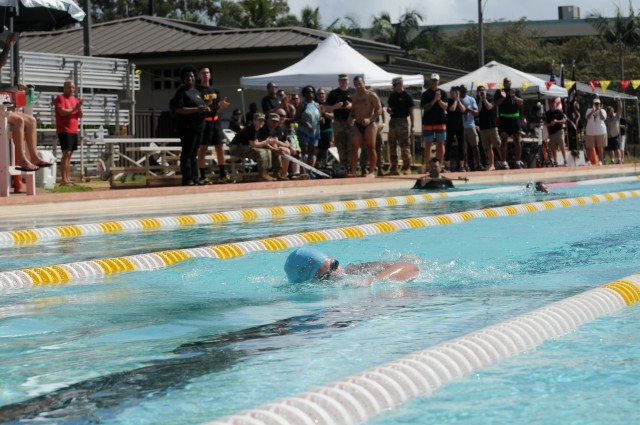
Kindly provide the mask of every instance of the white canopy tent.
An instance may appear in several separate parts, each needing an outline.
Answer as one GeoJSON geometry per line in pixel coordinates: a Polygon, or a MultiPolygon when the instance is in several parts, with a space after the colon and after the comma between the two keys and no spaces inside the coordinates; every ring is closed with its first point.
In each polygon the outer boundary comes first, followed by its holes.
{"type": "Polygon", "coordinates": [[[464,76],[439,86],[444,90],[449,91],[451,87],[455,86],[464,85],[470,90],[474,89],[480,84],[484,85],[488,90],[497,89],[507,76],[511,81],[511,87],[521,90],[523,97],[535,97],[539,96],[548,97],[567,97],[568,93],[566,89],[554,84],[547,87],[547,82],[535,76],[499,63],[494,60],[480,68],[464,76]]]}
{"type": "MultiPolygon", "coordinates": [[[[338,75],[344,73],[349,74],[351,78],[357,75],[363,75],[366,83],[374,88],[391,87],[393,78],[399,75],[387,72],[372,62],[354,49],[345,41],[336,35],[332,34],[319,44],[314,51],[298,62],[277,72],[262,75],[240,78],[240,85],[244,88],[264,89],[269,82],[273,82],[281,87],[298,88],[310,85],[321,87],[336,87],[338,83],[338,75]]],[[[424,80],[423,75],[402,75],[405,86],[423,86],[424,80]]]]}

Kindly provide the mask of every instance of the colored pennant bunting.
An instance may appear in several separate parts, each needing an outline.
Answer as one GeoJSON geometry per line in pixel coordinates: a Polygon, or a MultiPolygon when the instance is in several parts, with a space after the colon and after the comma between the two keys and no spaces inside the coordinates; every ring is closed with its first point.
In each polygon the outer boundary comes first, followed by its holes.
{"type": "Polygon", "coordinates": [[[605,93],[607,89],[611,82],[611,80],[600,80],[600,87],[602,88],[602,92],[605,93]]]}
{"type": "Polygon", "coordinates": [[[565,82],[565,88],[566,86],[567,90],[570,90],[575,86],[576,82],[577,81],[567,80],[565,82]]]}
{"type": "Polygon", "coordinates": [[[523,91],[526,91],[528,87],[532,86],[530,82],[522,82],[522,87],[523,91]]]}
{"type": "Polygon", "coordinates": [[[635,90],[636,88],[637,90],[640,85],[640,80],[631,80],[631,84],[634,90],[635,90]]]}
{"type": "Polygon", "coordinates": [[[630,83],[630,80],[621,80],[620,83],[620,85],[623,91],[627,91],[626,90],[630,83]]]}
{"type": "Polygon", "coordinates": [[[599,81],[595,80],[591,80],[593,81],[589,81],[589,84],[593,92],[595,92],[599,84],[599,81]]]}

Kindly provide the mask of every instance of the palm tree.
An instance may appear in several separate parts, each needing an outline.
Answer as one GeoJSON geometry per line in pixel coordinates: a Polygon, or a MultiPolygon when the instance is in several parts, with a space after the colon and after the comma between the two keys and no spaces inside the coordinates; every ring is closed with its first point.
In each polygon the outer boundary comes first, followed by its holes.
{"type": "Polygon", "coordinates": [[[423,20],[423,15],[416,8],[412,9],[406,9],[404,13],[400,16],[398,23],[392,23],[389,12],[381,12],[378,16],[374,16],[372,23],[371,34],[374,40],[399,46],[405,52],[409,51],[416,47],[416,41],[425,39],[423,33],[427,33],[429,29],[420,31],[420,24],[423,20]]]}
{"type": "Polygon", "coordinates": [[[334,33],[356,37],[363,37],[363,31],[359,24],[357,18],[350,16],[346,16],[343,20],[337,19],[328,26],[326,30],[334,33]]]}
{"type": "Polygon", "coordinates": [[[320,30],[322,29],[321,18],[319,10],[319,7],[313,9],[307,6],[307,7],[303,8],[301,12],[301,26],[308,28],[320,30]]]}
{"type": "Polygon", "coordinates": [[[389,44],[394,44],[396,40],[396,29],[395,25],[391,22],[391,18],[389,12],[382,12],[377,16],[373,16],[372,26],[370,32],[371,37],[375,40],[381,42],[389,44]]]}
{"type": "Polygon", "coordinates": [[[616,16],[613,18],[608,18],[597,12],[592,12],[588,15],[587,19],[598,31],[603,39],[608,42],[617,44],[619,48],[620,72],[620,76],[623,81],[624,77],[624,58],[627,48],[632,49],[640,43],[640,12],[636,13],[630,0],[628,16],[623,16],[620,6],[616,6],[616,16]]]}

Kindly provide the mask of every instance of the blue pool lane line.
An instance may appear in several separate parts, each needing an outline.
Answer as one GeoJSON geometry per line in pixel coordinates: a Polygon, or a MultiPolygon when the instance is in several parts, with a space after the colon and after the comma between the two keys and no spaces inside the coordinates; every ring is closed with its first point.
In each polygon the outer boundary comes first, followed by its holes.
{"type": "Polygon", "coordinates": [[[207,425],[259,425],[277,424],[302,425],[323,423],[346,425],[363,423],[375,417],[415,398],[426,396],[456,380],[464,378],[474,372],[523,353],[531,351],[546,341],[569,333],[580,326],[603,316],[611,314],[640,302],[640,273],[610,283],[516,317],[426,349],[306,392],[269,403],[251,410],[210,422],[207,425]]]}
{"type": "Polygon", "coordinates": [[[350,238],[356,238],[408,229],[459,223],[476,218],[484,218],[508,216],[631,198],[640,196],[640,191],[624,191],[619,192],[514,205],[440,215],[370,223],[361,225],[299,233],[277,237],[197,248],[161,251],[152,253],[86,261],[0,272],[0,288],[21,288],[36,285],[61,284],[85,278],[108,275],[122,272],[154,270],[167,267],[190,258],[206,257],[210,258],[227,259],[245,255],[252,252],[282,250],[312,243],[350,238]]]}
{"type": "MultiPolygon", "coordinates": [[[[42,241],[85,236],[126,232],[138,232],[148,230],[172,230],[179,227],[216,224],[230,222],[245,222],[260,219],[333,212],[338,211],[350,211],[389,207],[399,205],[427,203],[435,199],[462,197],[486,193],[510,193],[522,191],[525,186],[519,185],[472,190],[435,193],[425,193],[413,195],[320,203],[314,204],[261,208],[203,214],[146,218],[117,221],[16,230],[0,232],[0,246],[6,246],[32,244],[42,241]]],[[[556,183],[548,184],[551,187],[606,184],[639,181],[640,176],[587,180],[578,182],[556,183]]]]}

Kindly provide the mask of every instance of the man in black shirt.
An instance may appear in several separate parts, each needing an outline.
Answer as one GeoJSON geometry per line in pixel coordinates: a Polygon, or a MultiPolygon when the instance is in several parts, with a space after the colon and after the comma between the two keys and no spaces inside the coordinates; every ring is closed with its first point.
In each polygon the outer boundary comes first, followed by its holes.
{"type": "Polygon", "coordinates": [[[203,185],[209,183],[206,177],[206,167],[205,158],[210,146],[214,146],[216,153],[217,161],[219,169],[219,182],[226,183],[228,179],[225,168],[225,159],[222,141],[222,137],[218,113],[229,106],[228,98],[221,99],[219,91],[210,85],[211,73],[209,67],[205,67],[200,70],[200,84],[196,86],[205,102],[211,110],[204,116],[205,124],[198,154],[198,164],[200,175],[199,184],[203,185]]]}
{"type": "Polygon", "coordinates": [[[425,146],[423,163],[425,168],[429,165],[429,161],[431,156],[431,149],[434,142],[436,142],[436,157],[441,164],[444,160],[445,150],[444,143],[446,139],[446,110],[448,106],[448,100],[446,92],[438,87],[440,78],[438,74],[433,73],[430,80],[429,87],[422,95],[421,99],[423,134],[423,139],[425,146]]]}
{"type": "Polygon", "coordinates": [[[268,114],[268,113],[272,112],[279,107],[280,103],[280,99],[276,95],[277,90],[277,86],[274,82],[267,83],[267,90],[268,94],[262,99],[261,104],[264,114],[268,114]]]}
{"type": "Polygon", "coordinates": [[[520,108],[523,104],[523,100],[519,91],[515,89],[511,88],[511,80],[506,76],[503,81],[503,88],[497,90],[494,96],[494,105],[499,108],[499,117],[498,127],[501,140],[501,145],[502,155],[505,160],[507,159],[507,146],[510,135],[514,141],[515,163],[516,168],[524,168],[524,163],[520,160],[521,152],[520,133],[521,129],[520,108]]]}
{"type": "Polygon", "coordinates": [[[356,170],[350,170],[350,152],[351,148],[350,141],[350,127],[348,120],[352,105],[351,100],[352,95],[355,93],[355,89],[349,87],[349,78],[347,74],[339,74],[339,87],[331,91],[328,95],[325,107],[325,111],[333,114],[334,119],[333,124],[333,132],[334,144],[337,148],[340,162],[347,170],[347,172],[355,174],[356,170]]]}
{"type": "Polygon", "coordinates": [[[409,174],[412,162],[411,153],[411,145],[410,141],[414,126],[414,115],[413,117],[414,106],[413,99],[404,88],[402,77],[397,77],[392,80],[393,88],[393,92],[389,97],[387,110],[390,115],[388,138],[390,153],[390,160],[391,164],[390,175],[409,174]],[[398,153],[398,147],[399,145],[403,163],[403,167],[399,173],[398,169],[399,162],[398,153]],[[406,121],[409,117],[409,123],[406,121]]]}
{"type": "Polygon", "coordinates": [[[477,88],[478,120],[480,131],[480,136],[482,145],[485,150],[487,159],[488,171],[494,171],[497,164],[499,168],[508,169],[508,165],[504,159],[500,148],[501,143],[497,128],[496,117],[494,106],[484,86],[480,85],[477,88]],[[498,164],[494,162],[494,147],[498,155],[498,164]]]}
{"type": "Polygon", "coordinates": [[[566,156],[566,152],[564,144],[564,127],[566,123],[566,118],[563,112],[557,108],[556,101],[555,99],[549,99],[548,104],[548,109],[545,113],[544,123],[549,137],[548,154],[551,160],[555,163],[557,155],[557,150],[560,149],[564,162],[564,166],[567,166],[566,156]]]}
{"type": "Polygon", "coordinates": [[[465,164],[466,150],[466,145],[464,137],[463,114],[467,111],[460,99],[460,91],[458,86],[453,86],[450,91],[450,97],[448,101],[446,126],[446,153],[445,157],[447,161],[447,168],[452,171],[452,159],[456,156],[453,152],[453,143],[454,137],[457,141],[457,146],[458,150],[457,157],[459,165],[459,171],[469,171],[465,164]]]}

